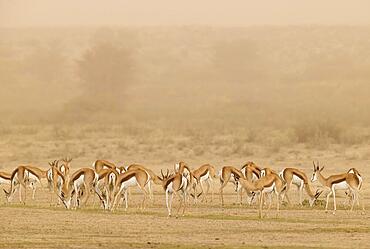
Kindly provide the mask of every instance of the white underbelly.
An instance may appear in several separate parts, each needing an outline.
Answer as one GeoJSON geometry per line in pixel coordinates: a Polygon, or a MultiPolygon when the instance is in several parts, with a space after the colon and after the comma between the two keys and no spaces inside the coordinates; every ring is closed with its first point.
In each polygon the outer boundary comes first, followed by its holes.
{"type": "Polygon", "coordinates": [[[273,192],[273,191],[275,187],[275,183],[274,182],[271,186],[267,187],[264,188],[262,192],[265,193],[269,193],[273,192]]]}
{"type": "Polygon", "coordinates": [[[346,181],[341,181],[343,182],[336,183],[331,186],[335,189],[333,190],[345,190],[349,188],[349,186],[346,181]]]}
{"type": "Polygon", "coordinates": [[[0,184],[10,184],[11,182],[11,180],[0,177],[0,184]]]}
{"type": "Polygon", "coordinates": [[[298,186],[298,187],[302,186],[303,182],[304,183],[302,179],[295,175],[293,175],[292,182],[293,184],[298,186]]]}
{"type": "Polygon", "coordinates": [[[209,170],[204,176],[200,177],[200,181],[203,181],[201,182],[208,180],[209,178],[209,170]]]}
{"type": "Polygon", "coordinates": [[[138,184],[136,178],[137,177],[131,177],[131,178],[124,182],[122,182],[121,187],[121,189],[126,189],[130,187],[136,186],[138,184]]]}
{"type": "Polygon", "coordinates": [[[74,181],[74,184],[75,188],[79,188],[83,185],[84,181],[84,174],[81,175],[81,176],[74,181]]]}

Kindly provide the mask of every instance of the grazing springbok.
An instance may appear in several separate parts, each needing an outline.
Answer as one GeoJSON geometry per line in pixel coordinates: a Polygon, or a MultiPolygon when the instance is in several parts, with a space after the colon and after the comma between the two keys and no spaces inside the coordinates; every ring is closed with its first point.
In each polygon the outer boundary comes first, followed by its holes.
{"type": "Polygon", "coordinates": [[[136,168],[138,169],[132,169],[118,175],[114,189],[112,197],[112,199],[114,199],[112,206],[110,208],[113,212],[115,208],[119,197],[123,194],[124,194],[125,200],[125,209],[127,210],[128,207],[127,190],[129,187],[138,186],[139,188],[143,193],[143,200],[141,204],[141,209],[145,209],[145,204],[148,192],[147,192],[146,188],[145,188],[148,183],[150,180],[150,175],[144,170],[140,168],[136,168]]]}
{"type": "Polygon", "coordinates": [[[204,200],[207,201],[207,197],[210,187],[212,192],[211,195],[211,201],[213,201],[214,190],[213,189],[213,181],[216,177],[215,167],[209,164],[205,164],[201,166],[193,171],[192,171],[190,175],[192,180],[189,182],[193,184],[194,196],[196,201],[197,201],[198,195],[196,189],[196,185],[197,187],[198,183],[201,189],[201,193],[200,194],[204,193],[202,201],[204,200]],[[203,183],[205,183],[207,187],[205,192],[204,190],[203,183]]]}
{"type": "Polygon", "coordinates": [[[220,190],[221,206],[224,206],[223,190],[227,184],[230,180],[234,180],[231,182],[233,182],[235,186],[235,190],[237,191],[238,187],[237,181],[236,179],[241,177],[243,176],[242,172],[238,169],[232,166],[224,166],[221,170],[219,174],[220,176],[220,184],[221,182],[220,190]],[[233,177],[233,179],[230,178],[233,177]]]}
{"type": "Polygon", "coordinates": [[[64,184],[60,195],[59,196],[63,203],[66,208],[70,209],[72,204],[71,201],[74,195],[75,199],[74,208],[81,207],[81,197],[83,192],[84,199],[85,198],[82,205],[86,205],[92,191],[94,191],[99,197],[103,204],[105,209],[107,205],[97,184],[99,176],[93,169],[89,168],[81,168],[72,174],[68,183],[66,181],[64,184]]]}
{"type": "Polygon", "coordinates": [[[112,197],[117,178],[118,178],[119,173],[114,169],[107,168],[100,170],[98,173],[98,187],[101,191],[102,193],[102,197],[105,201],[106,205],[105,204],[104,209],[109,209],[113,201],[112,197]]]}
{"type": "MultiPolygon", "coordinates": [[[[254,162],[250,161],[249,161],[243,165],[241,169],[241,171],[244,177],[250,181],[254,181],[260,178],[261,170],[261,168],[257,166],[254,162]]],[[[239,195],[237,195],[237,198],[236,203],[240,203],[240,205],[242,204],[243,194],[243,188],[239,185],[238,184],[238,189],[239,195]]],[[[251,204],[253,199],[253,195],[251,195],[249,194],[251,193],[247,192],[247,202],[250,206],[251,204]]]]}
{"type": "MultiPolygon", "coordinates": [[[[281,194],[285,191],[286,187],[286,186],[277,174],[269,174],[267,175],[262,177],[258,179],[253,182],[249,180],[248,180],[242,176],[237,175],[235,176],[238,181],[244,189],[248,192],[259,192],[259,217],[262,218],[262,210],[264,201],[263,201],[265,192],[270,194],[275,193],[277,198],[277,214],[279,214],[279,208],[280,198],[281,194]]],[[[269,208],[267,209],[270,209],[270,205],[269,208]]]]}
{"type": "Polygon", "coordinates": [[[27,193],[26,185],[29,184],[33,191],[32,195],[32,199],[36,198],[35,197],[36,188],[36,184],[39,183],[41,184],[41,179],[43,178],[47,178],[49,170],[43,170],[33,166],[27,165],[23,165],[19,166],[12,172],[11,177],[11,184],[9,192],[4,189],[4,191],[8,202],[11,201],[12,197],[18,187],[19,189],[19,198],[21,203],[25,204],[26,198],[26,191],[27,193]],[[25,193],[24,200],[22,200],[22,186],[23,188],[25,193]],[[16,185],[20,184],[20,186],[19,187],[16,185]]]}
{"type": "MultiPolygon", "coordinates": [[[[320,173],[324,170],[324,166],[320,168],[319,162],[317,162],[317,166],[313,161],[313,173],[311,179],[312,182],[319,181],[322,186],[326,188],[330,191],[327,196],[326,201],[325,212],[329,211],[328,210],[328,204],[330,196],[333,195],[333,201],[334,203],[333,214],[337,213],[336,212],[336,190],[348,190],[352,196],[351,212],[353,209],[356,199],[359,205],[359,200],[361,196],[359,192],[361,189],[363,180],[361,176],[356,169],[352,168],[347,173],[332,175],[326,178],[320,173]]],[[[365,211],[364,204],[362,200],[362,208],[363,212],[365,211]]]]}
{"type": "Polygon", "coordinates": [[[162,171],[161,169],[161,177],[158,178],[162,181],[162,185],[165,191],[166,195],[166,205],[168,212],[168,217],[171,217],[172,213],[172,209],[173,195],[177,196],[179,192],[181,195],[180,201],[176,216],[177,218],[181,207],[183,207],[182,216],[184,215],[186,207],[187,191],[187,189],[189,185],[189,181],[184,174],[180,174],[179,172],[174,174],[169,174],[169,173],[168,169],[165,176],[162,171]]]}
{"type": "MultiPolygon", "coordinates": [[[[63,185],[66,180],[66,176],[60,171],[59,161],[56,160],[52,162],[49,162],[50,168],[47,172],[47,177],[49,189],[51,192],[50,205],[52,204],[54,195],[55,193],[58,197],[61,193],[63,185]]],[[[60,201],[60,198],[58,198],[58,205],[60,201]]]]}
{"type": "Polygon", "coordinates": [[[138,169],[144,170],[150,176],[150,180],[147,185],[148,187],[149,197],[152,201],[153,199],[153,193],[152,184],[161,185],[162,183],[162,182],[158,177],[152,170],[147,167],[143,166],[139,164],[131,164],[126,168],[126,172],[127,171],[138,169]]]}
{"type": "Polygon", "coordinates": [[[303,190],[305,190],[310,199],[309,198],[309,203],[310,207],[312,207],[317,199],[320,195],[323,192],[317,189],[315,194],[313,192],[309,183],[309,179],[308,178],[304,172],[298,169],[294,168],[285,168],[279,174],[281,178],[285,181],[287,185],[286,190],[282,198],[282,202],[286,196],[286,198],[289,204],[291,204],[290,199],[288,196],[288,191],[289,191],[292,184],[296,185],[298,187],[299,195],[299,204],[302,205],[302,201],[303,190]]]}

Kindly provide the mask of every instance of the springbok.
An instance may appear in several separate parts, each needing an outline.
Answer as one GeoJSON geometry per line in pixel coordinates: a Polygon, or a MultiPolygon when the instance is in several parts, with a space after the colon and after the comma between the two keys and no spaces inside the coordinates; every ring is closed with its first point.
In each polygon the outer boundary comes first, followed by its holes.
{"type": "MultiPolygon", "coordinates": [[[[244,177],[245,178],[250,181],[254,181],[260,178],[261,170],[261,168],[257,166],[254,162],[250,161],[249,161],[243,165],[241,169],[241,171],[244,177]]],[[[239,196],[238,194],[237,197],[236,203],[240,203],[240,205],[242,204],[243,194],[243,189],[239,184],[237,192],[239,192],[239,196]]],[[[251,204],[253,199],[253,195],[252,197],[247,191],[247,202],[250,206],[251,204]]]]}
{"type": "Polygon", "coordinates": [[[47,178],[49,170],[43,170],[33,166],[27,165],[23,165],[19,166],[12,172],[11,177],[11,183],[10,190],[8,191],[4,190],[8,203],[12,198],[12,196],[15,192],[18,187],[19,189],[19,198],[21,203],[25,204],[26,198],[26,194],[27,190],[26,187],[27,183],[29,184],[33,191],[32,195],[32,199],[36,198],[35,197],[36,188],[36,184],[39,183],[41,184],[41,179],[43,178],[47,178]],[[22,202],[22,187],[23,187],[25,194],[24,199],[22,202]],[[20,186],[19,187],[16,185],[20,184],[20,186]]]}
{"type": "MultiPolygon", "coordinates": [[[[47,172],[47,177],[49,189],[51,192],[50,205],[52,204],[54,195],[55,193],[58,197],[61,193],[63,185],[66,180],[66,176],[60,171],[59,161],[56,160],[52,162],[49,162],[50,168],[47,172]]],[[[58,198],[58,203],[60,202],[60,198],[58,198]]]]}
{"type": "Polygon", "coordinates": [[[81,168],[72,174],[68,183],[66,181],[63,185],[61,193],[59,197],[62,201],[64,205],[67,209],[71,209],[71,201],[74,195],[75,198],[74,208],[80,207],[81,203],[81,193],[86,196],[83,203],[85,206],[93,190],[99,197],[103,204],[105,209],[107,205],[99,189],[97,184],[99,176],[93,169],[89,168],[81,168]]]}
{"type": "MultiPolygon", "coordinates": [[[[277,212],[279,215],[279,206],[280,198],[281,194],[285,191],[286,187],[286,186],[277,174],[267,174],[267,175],[258,179],[253,182],[249,180],[248,180],[242,176],[237,175],[235,176],[238,181],[244,189],[248,192],[259,192],[259,217],[262,218],[262,211],[264,200],[263,202],[264,197],[264,193],[268,193],[270,194],[275,193],[277,198],[277,212]]],[[[267,209],[270,209],[270,205],[269,208],[267,209]]]]}
{"type": "Polygon", "coordinates": [[[304,172],[298,169],[294,168],[285,168],[280,172],[279,176],[285,181],[287,185],[286,190],[282,198],[282,202],[286,196],[286,198],[289,204],[291,203],[289,198],[288,195],[288,191],[289,191],[292,184],[296,185],[298,187],[299,195],[299,204],[302,205],[302,201],[303,190],[305,190],[310,199],[309,200],[309,204],[311,208],[315,202],[322,192],[323,191],[321,191],[317,189],[315,195],[312,191],[308,178],[304,172]]]}
{"type": "Polygon", "coordinates": [[[114,169],[106,168],[105,169],[101,169],[98,173],[98,182],[97,184],[99,189],[102,189],[102,197],[105,201],[106,205],[105,204],[104,209],[109,209],[113,201],[112,197],[117,178],[118,178],[119,173],[114,169]]]}
{"type": "Polygon", "coordinates": [[[213,201],[214,190],[213,189],[213,181],[216,177],[215,168],[213,165],[207,164],[205,164],[191,172],[190,176],[192,177],[190,178],[195,180],[190,180],[191,183],[193,183],[194,195],[196,201],[198,197],[196,190],[196,187],[199,183],[201,190],[201,194],[204,193],[204,195],[202,201],[204,200],[207,201],[207,197],[210,187],[212,192],[211,195],[211,201],[213,201]],[[206,183],[207,186],[206,191],[204,191],[203,183],[206,183]]]}
{"type": "Polygon", "coordinates": [[[187,189],[189,185],[189,180],[183,175],[185,174],[180,174],[179,172],[174,174],[169,174],[169,173],[168,169],[165,176],[162,171],[161,169],[161,177],[158,178],[162,181],[162,185],[165,191],[166,195],[166,205],[168,212],[168,217],[171,217],[172,205],[173,199],[173,195],[177,196],[178,192],[179,193],[181,194],[180,203],[177,212],[176,217],[178,217],[178,214],[181,208],[182,207],[183,207],[182,216],[184,215],[186,207],[187,189]]]}
{"type": "MultiPolygon", "coordinates": [[[[357,199],[358,204],[361,196],[359,192],[361,189],[363,180],[356,169],[350,169],[347,173],[332,175],[326,178],[320,173],[324,170],[324,166],[320,168],[319,162],[317,162],[317,166],[313,161],[313,173],[311,179],[312,182],[319,181],[321,185],[330,190],[327,196],[326,201],[325,212],[329,211],[328,210],[328,204],[330,196],[333,195],[333,204],[334,202],[333,214],[337,213],[336,212],[336,190],[349,190],[352,195],[352,200],[351,211],[353,211],[354,204],[357,199]]],[[[365,211],[364,204],[362,200],[362,208],[363,212],[365,211]]]]}
{"type": "Polygon", "coordinates": [[[138,169],[144,170],[150,176],[150,180],[147,185],[148,187],[149,197],[152,201],[153,199],[153,193],[152,184],[161,185],[162,183],[160,179],[158,177],[152,170],[147,167],[143,166],[139,164],[131,164],[126,168],[126,172],[127,171],[138,169]]]}
{"type": "Polygon", "coordinates": [[[220,174],[220,184],[221,182],[220,190],[221,206],[224,206],[223,191],[223,190],[227,184],[231,179],[232,176],[233,178],[235,187],[236,192],[238,188],[237,180],[237,176],[239,178],[243,176],[242,172],[238,169],[232,166],[224,166],[221,170],[219,174],[220,174]]]}
{"type": "Polygon", "coordinates": [[[123,173],[119,174],[117,178],[112,197],[112,199],[114,199],[112,206],[110,207],[111,211],[114,211],[118,199],[121,195],[123,192],[125,199],[125,209],[127,210],[128,206],[127,191],[128,188],[134,186],[138,186],[139,188],[143,193],[143,200],[141,205],[141,209],[145,209],[145,204],[148,192],[147,192],[146,188],[145,188],[148,183],[150,180],[150,176],[145,170],[138,168],[136,169],[132,169],[123,173]]]}

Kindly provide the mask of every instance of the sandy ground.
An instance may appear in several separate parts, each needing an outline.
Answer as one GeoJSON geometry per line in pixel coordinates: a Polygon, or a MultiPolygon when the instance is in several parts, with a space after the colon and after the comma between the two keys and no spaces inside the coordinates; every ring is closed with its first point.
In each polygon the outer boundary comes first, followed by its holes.
{"type": "MultiPolygon", "coordinates": [[[[227,204],[224,208],[220,207],[218,195],[210,202],[190,206],[183,218],[167,217],[164,195],[157,185],[153,203],[148,203],[148,207],[144,211],[137,209],[142,196],[136,190],[132,190],[130,206],[128,212],[121,209],[113,213],[101,210],[96,204],[94,208],[91,199],[88,206],[78,210],[66,210],[61,206],[52,206],[48,203],[49,193],[47,189],[38,190],[35,200],[28,199],[26,206],[18,204],[16,200],[10,204],[3,203],[0,208],[3,226],[0,227],[0,248],[145,248],[243,248],[247,247],[258,248],[300,248],[304,247],[315,248],[368,248],[370,240],[370,232],[369,211],[364,215],[358,210],[351,213],[344,209],[344,198],[339,198],[339,210],[336,215],[324,212],[323,207],[319,206],[312,208],[295,206],[291,207],[283,207],[279,215],[274,208],[265,213],[266,217],[261,220],[257,218],[257,211],[255,207],[241,206],[235,204],[235,195],[232,191],[232,185],[228,189],[225,200],[227,204]]],[[[365,199],[366,205],[369,210],[369,200],[365,199]]]]}
{"type": "MultiPolygon", "coordinates": [[[[137,209],[142,197],[138,190],[133,189],[130,199],[130,209],[126,212],[121,209],[114,213],[102,211],[97,205],[93,207],[91,199],[87,207],[77,210],[66,210],[61,206],[50,206],[49,200],[50,196],[45,183],[37,191],[35,200],[31,200],[29,190],[26,206],[18,204],[18,195],[11,204],[6,204],[3,193],[0,193],[0,212],[2,216],[2,226],[0,226],[0,248],[168,248],[303,248],[368,248],[370,243],[370,211],[363,214],[358,210],[350,214],[344,207],[344,193],[338,193],[338,211],[335,216],[330,213],[325,213],[322,206],[325,194],[320,197],[320,205],[311,208],[295,205],[291,207],[283,206],[278,218],[274,206],[263,220],[258,219],[256,207],[241,206],[234,204],[236,197],[231,184],[226,189],[225,207],[221,209],[218,194],[215,194],[213,202],[200,203],[196,206],[192,204],[183,218],[167,218],[164,193],[160,186],[155,186],[155,200],[143,211],[137,209]]],[[[66,156],[73,156],[71,172],[83,167],[91,167],[93,159],[104,158],[119,164],[140,163],[149,167],[159,174],[160,169],[173,168],[174,163],[184,159],[193,170],[203,163],[213,163],[218,171],[224,165],[232,165],[239,167],[247,161],[252,160],[262,167],[271,167],[278,171],[286,167],[295,167],[303,169],[310,178],[312,171],[312,159],[319,160],[325,166],[324,175],[341,173],[355,166],[363,174],[364,183],[362,192],[366,209],[370,210],[370,194],[369,181],[370,170],[369,145],[356,146],[335,145],[322,149],[314,149],[304,145],[295,145],[282,147],[277,150],[271,150],[262,144],[247,144],[249,148],[253,148],[253,155],[246,156],[241,153],[230,152],[226,143],[215,143],[202,149],[196,153],[192,149],[199,140],[185,140],[178,136],[170,140],[161,136],[146,138],[141,134],[131,137],[120,136],[115,133],[100,136],[98,130],[75,139],[67,137],[56,141],[45,129],[27,130],[28,136],[22,127],[20,134],[14,131],[9,135],[3,133],[3,139],[0,143],[0,171],[11,172],[18,164],[29,163],[47,169],[49,161],[66,156]]],[[[219,184],[217,179],[214,186],[215,192],[218,193],[219,184]]],[[[297,204],[297,195],[292,193],[293,198],[297,204]]],[[[329,208],[333,208],[331,199],[329,208]]]]}

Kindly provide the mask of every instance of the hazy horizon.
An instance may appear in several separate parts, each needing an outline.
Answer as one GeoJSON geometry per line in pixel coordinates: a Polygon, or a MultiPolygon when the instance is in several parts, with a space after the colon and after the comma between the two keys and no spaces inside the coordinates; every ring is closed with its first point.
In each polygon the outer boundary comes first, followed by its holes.
{"type": "Polygon", "coordinates": [[[168,0],[150,1],[139,0],[134,2],[113,0],[107,1],[88,1],[84,0],[72,1],[48,1],[44,0],[32,1],[16,0],[12,1],[0,0],[0,27],[24,27],[35,26],[39,27],[60,26],[178,26],[196,25],[223,27],[235,26],[274,25],[370,25],[370,16],[367,12],[370,8],[370,2],[361,0],[353,1],[301,1],[288,0],[278,1],[242,1],[238,0],[233,2],[225,1],[173,1],[168,0]]]}

